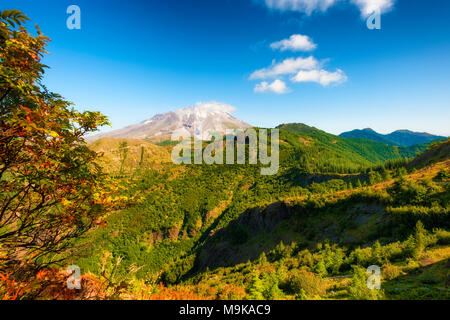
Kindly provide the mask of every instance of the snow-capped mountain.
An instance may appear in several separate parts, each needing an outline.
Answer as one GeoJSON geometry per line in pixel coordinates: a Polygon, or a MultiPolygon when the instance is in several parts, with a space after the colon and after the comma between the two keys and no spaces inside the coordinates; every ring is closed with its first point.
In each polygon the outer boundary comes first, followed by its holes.
{"type": "Polygon", "coordinates": [[[93,141],[105,137],[122,138],[145,139],[156,140],[160,141],[165,140],[170,140],[172,133],[176,132],[179,135],[189,134],[195,136],[196,138],[206,140],[211,138],[211,132],[218,132],[225,133],[227,129],[244,129],[252,127],[252,126],[230,115],[236,109],[232,106],[217,102],[209,102],[207,103],[196,103],[194,106],[176,110],[163,114],[158,114],[148,120],[116,130],[87,137],[87,141],[93,141]]]}

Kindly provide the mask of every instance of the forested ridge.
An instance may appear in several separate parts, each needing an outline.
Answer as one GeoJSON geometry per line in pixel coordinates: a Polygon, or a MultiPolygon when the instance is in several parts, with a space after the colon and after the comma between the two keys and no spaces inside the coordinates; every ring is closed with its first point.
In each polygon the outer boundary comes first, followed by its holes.
{"type": "MultiPolygon", "coordinates": [[[[435,159],[434,155],[448,149],[448,142],[434,145],[413,161],[403,158],[388,159],[382,164],[365,159],[366,165],[354,170],[350,151],[348,158],[332,149],[337,144],[332,141],[329,147],[320,144],[320,150],[310,150],[311,161],[281,161],[281,169],[276,176],[261,176],[257,167],[250,165],[196,165],[178,166],[168,163],[163,168],[142,170],[138,167],[124,176],[135,186],[127,190],[127,196],[140,195],[141,202],[121,211],[112,213],[107,219],[107,225],[90,233],[84,241],[90,245],[82,250],[86,255],[75,262],[96,274],[101,272],[103,255],[121,258],[121,262],[114,272],[134,278],[139,283],[144,283],[150,279],[158,290],[187,290],[201,298],[218,298],[221,294],[209,295],[201,290],[217,290],[227,284],[247,298],[255,273],[262,282],[269,281],[260,260],[266,261],[265,268],[276,270],[289,260],[285,275],[278,276],[278,295],[262,295],[266,298],[300,298],[285,282],[293,276],[289,272],[304,272],[315,282],[342,285],[341,295],[330,295],[328,289],[319,294],[305,293],[302,297],[352,298],[346,286],[335,279],[353,274],[355,267],[363,268],[375,262],[367,248],[378,246],[389,248],[395,247],[396,254],[375,260],[402,275],[405,262],[412,260],[419,265],[426,249],[419,255],[412,255],[415,228],[423,228],[431,243],[425,246],[444,255],[435,259],[444,259],[448,253],[446,245],[448,228],[448,157],[435,159]],[[334,165],[314,166],[313,158],[319,153],[335,154],[340,164],[338,172],[333,172],[334,165]],[[336,267],[322,260],[330,253],[339,252],[340,261],[336,267]],[[305,266],[298,261],[297,252],[313,257],[305,266]],[[281,250],[280,246],[292,253],[275,260],[274,250],[281,250]],[[361,251],[367,254],[366,260],[355,258],[361,251]],[[251,274],[243,278],[241,270],[251,270],[251,274]],[[130,274],[130,267],[139,269],[130,274]],[[212,282],[209,278],[220,279],[212,282]]],[[[315,130],[300,135],[282,129],[280,140],[298,142],[302,145],[297,150],[295,145],[281,146],[280,159],[289,159],[286,154],[304,154],[298,150],[317,147],[303,143],[326,134],[315,130]]],[[[445,287],[445,268],[441,266],[441,277],[436,287],[445,287]]],[[[409,297],[385,294],[377,298],[409,297]]],[[[368,290],[363,297],[373,298],[368,290]]],[[[360,283],[365,279],[364,274],[360,272],[360,283]]],[[[434,299],[442,290],[436,289],[434,299]]],[[[303,159],[309,159],[306,150],[303,159]]],[[[418,288],[423,283],[417,280],[418,288]]]]}

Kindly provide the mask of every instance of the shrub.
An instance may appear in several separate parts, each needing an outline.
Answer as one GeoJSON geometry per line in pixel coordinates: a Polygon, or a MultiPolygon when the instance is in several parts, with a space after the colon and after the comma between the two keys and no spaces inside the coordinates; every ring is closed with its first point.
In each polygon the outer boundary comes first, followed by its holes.
{"type": "Polygon", "coordinates": [[[368,247],[366,248],[357,248],[351,253],[349,258],[350,262],[354,263],[361,266],[367,266],[371,264],[372,262],[372,248],[368,247]]]}
{"type": "Polygon", "coordinates": [[[385,265],[382,270],[383,279],[387,280],[391,280],[397,278],[401,273],[401,268],[391,264],[389,263],[385,265]]]}
{"type": "Polygon", "coordinates": [[[417,273],[417,271],[420,267],[420,265],[418,262],[411,258],[407,258],[406,263],[407,263],[405,269],[404,267],[405,272],[410,273],[417,273]]]}
{"type": "Polygon", "coordinates": [[[386,259],[390,261],[405,257],[404,256],[404,246],[402,243],[398,242],[394,242],[387,245],[383,247],[383,254],[386,259]]]}
{"type": "Polygon", "coordinates": [[[442,229],[438,229],[434,231],[434,235],[435,234],[437,239],[437,243],[442,245],[446,245],[450,244],[450,232],[442,229]]]}
{"type": "Polygon", "coordinates": [[[311,272],[300,270],[300,271],[296,270],[288,276],[288,284],[290,291],[300,296],[303,294],[309,297],[323,296],[326,292],[326,288],[324,280],[319,276],[311,272]]]}
{"type": "Polygon", "coordinates": [[[224,284],[226,285],[221,285],[218,290],[217,297],[221,300],[241,300],[245,298],[246,294],[244,289],[238,286],[237,286],[230,284],[224,284]]]}

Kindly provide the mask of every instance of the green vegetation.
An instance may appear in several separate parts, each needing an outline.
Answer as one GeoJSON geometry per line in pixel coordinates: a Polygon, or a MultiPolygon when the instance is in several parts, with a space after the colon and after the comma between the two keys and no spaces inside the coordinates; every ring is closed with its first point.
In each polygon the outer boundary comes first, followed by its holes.
{"type": "Polygon", "coordinates": [[[39,63],[49,39],[38,30],[37,36],[30,35],[25,28],[16,28],[28,19],[18,10],[0,11],[0,132],[0,299],[62,298],[142,299],[449,299],[450,237],[449,202],[450,198],[449,171],[450,140],[428,146],[397,147],[362,139],[342,138],[302,124],[280,125],[280,170],[274,176],[262,176],[257,165],[174,165],[170,160],[171,142],[152,143],[138,140],[105,138],[87,145],[83,137],[108,121],[98,112],[76,112],[61,96],[49,92],[40,82],[45,66],[39,63]],[[83,274],[83,289],[75,295],[65,287],[67,277],[62,270],[68,264],[80,266],[83,274]],[[382,271],[381,291],[369,289],[367,266],[378,265],[382,271]]]}
{"type": "MultiPolygon", "coordinates": [[[[141,199],[132,206],[108,215],[106,227],[96,229],[80,242],[79,256],[72,262],[98,275],[102,255],[105,251],[122,260],[117,272],[125,274],[134,266],[140,269],[132,276],[139,281],[161,282],[175,290],[187,290],[207,299],[206,288],[220,292],[226,284],[244,290],[246,299],[398,299],[417,299],[424,285],[430,291],[424,298],[447,297],[445,267],[440,266],[442,260],[450,257],[449,238],[449,196],[445,163],[435,161],[431,168],[411,167],[408,159],[395,157],[394,148],[391,159],[386,156],[367,154],[368,159],[352,151],[355,141],[342,138],[334,143],[333,136],[305,126],[297,132],[281,130],[281,169],[276,176],[261,176],[257,167],[249,165],[195,165],[177,166],[167,163],[156,169],[143,169],[138,166],[124,178],[128,181],[125,196],[141,199]],[[383,270],[382,291],[367,289],[365,268],[375,263],[383,270]],[[412,293],[396,288],[404,283],[404,277],[417,275],[412,282],[412,293]],[[421,266],[426,263],[437,264],[429,270],[421,266]],[[324,161],[313,157],[320,153],[326,154],[324,161]],[[443,251],[443,256],[432,258],[433,253],[443,251]],[[386,157],[382,165],[376,157],[386,157]],[[293,162],[292,155],[302,155],[293,162]],[[439,271],[435,277],[430,274],[439,271]]],[[[367,148],[375,153],[379,145],[371,143],[367,148]]],[[[431,155],[434,148],[426,152],[431,155]]]]}

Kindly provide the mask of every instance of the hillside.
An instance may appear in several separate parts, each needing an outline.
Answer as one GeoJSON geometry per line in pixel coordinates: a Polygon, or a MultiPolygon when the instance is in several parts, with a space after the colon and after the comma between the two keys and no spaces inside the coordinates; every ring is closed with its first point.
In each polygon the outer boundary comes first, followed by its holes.
{"type": "MultiPolygon", "coordinates": [[[[136,282],[156,298],[169,294],[196,297],[200,299],[275,299],[323,298],[342,299],[364,299],[387,298],[391,299],[450,298],[445,285],[448,272],[445,261],[450,257],[449,193],[448,174],[450,163],[447,144],[443,143],[431,148],[419,157],[429,159],[440,153],[440,160],[429,166],[419,164],[406,175],[403,167],[386,171],[384,167],[368,174],[334,175],[312,174],[313,179],[300,185],[282,174],[272,177],[260,177],[256,169],[249,166],[190,166],[167,181],[168,174],[177,166],[169,166],[158,172],[153,170],[144,175],[140,173],[128,188],[127,193],[141,192],[145,199],[140,203],[109,215],[106,227],[96,229],[81,243],[76,263],[95,275],[100,272],[103,257],[112,263],[120,256],[122,260],[114,272],[121,278],[136,282]],[[383,292],[372,292],[359,287],[358,280],[365,283],[364,268],[373,263],[383,268],[383,292]],[[144,282],[162,281],[165,286],[147,287],[144,282]]],[[[135,291],[128,291],[129,296],[142,294],[135,291]]]]}
{"type": "Polygon", "coordinates": [[[164,147],[158,146],[145,141],[134,139],[101,138],[89,144],[89,147],[93,150],[102,154],[99,164],[109,172],[116,172],[123,171],[124,173],[131,172],[140,167],[145,168],[154,167],[159,164],[171,162],[169,149],[164,147]]]}
{"type": "MultiPolygon", "coordinates": [[[[127,179],[126,195],[139,194],[142,200],[107,216],[105,227],[94,230],[78,243],[79,248],[73,259],[84,271],[100,274],[103,259],[121,260],[114,272],[127,281],[163,282],[167,286],[146,288],[157,295],[167,290],[188,293],[201,298],[253,298],[255,282],[261,282],[260,297],[291,299],[300,297],[303,291],[293,288],[293,281],[304,281],[303,271],[317,284],[324,284],[319,291],[305,292],[305,297],[350,298],[354,295],[351,276],[371,264],[379,264],[391,271],[384,281],[384,297],[413,297],[418,293],[395,292],[394,287],[405,279],[420,291],[426,277],[434,277],[430,297],[434,297],[445,284],[445,259],[450,257],[448,237],[449,192],[448,188],[449,154],[446,142],[434,146],[416,159],[437,159],[431,167],[420,161],[413,167],[408,165],[410,173],[406,175],[405,162],[388,161],[385,166],[370,166],[373,162],[355,151],[364,141],[337,137],[308,126],[295,124],[281,126],[281,170],[276,176],[261,176],[257,167],[248,165],[200,165],[178,166],[168,163],[157,169],[137,170],[127,179]],[[410,235],[429,239],[423,247],[410,235]],[[226,284],[232,292],[220,294],[219,288],[226,284]],[[425,227],[425,231],[416,226],[419,220],[425,227]],[[217,290],[215,297],[205,294],[217,290]],[[368,165],[363,171],[358,171],[361,165],[368,165]],[[276,270],[285,270],[280,275],[276,270]]],[[[386,154],[377,154],[385,145],[371,142],[364,149],[370,159],[382,159],[386,154]]],[[[393,155],[403,149],[391,148],[386,155],[393,155]]]]}
{"type": "Polygon", "coordinates": [[[318,198],[293,197],[248,210],[230,222],[227,227],[213,232],[195,255],[196,259],[187,277],[169,278],[177,267],[168,267],[166,279],[180,279],[181,286],[208,287],[215,287],[224,282],[248,288],[246,292],[252,296],[259,290],[260,297],[268,299],[280,298],[287,299],[320,298],[337,299],[376,299],[369,290],[357,289],[356,273],[372,264],[382,266],[383,277],[381,297],[392,299],[450,299],[449,280],[450,243],[449,220],[449,190],[426,182],[435,177],[437,172],[450,169],[449,160],[419,174],[405,176],[405,193],[397,194],[399,185],[394,182],[376,184],[369,189],[364,188],[326,194],[318,198]],[[415,193],[408,194],[407,189],[424,188],[428,190],[430,199],[422,202],[415,193]],[[439,199],[439,206],[430,207],[431,199],[439,199]],[[236,241],[236,234],[240,235],[236,241]]]}
{"type": "Polygon", "coordinates": [[[427,152],[425,152],[416,157],[409,165],[411,167],[424,167],[437,162],[443,161],[448,158],[448,156],[450,153],[450,139],[449,139],[441,143],[434,144],[428,148],[427,152]]]}
{"type": "MultiPolygon", "coordinates": [[[[318,129],[302,124],[284,124],[277,127],[280,131],[281,147],[289,145],[294,148],[285,151],[296,164],[299,160],[307,158],[307,161],[313,166],[319,166],[323,162],[325,166],[329,166],[334,163],[338,166],[345,166],[345,162],[355,169],[360,171],[362,168],[389,160],[403,158],[411,158],[422,152],[426,149],[426,144],[419,145],[415,145],[408,147],[397,147],[388,145],[384,143],[369,141],[370,140],[351,138],[344,138],[330,134],[318,129]]],[[[334,172],[339,172],[339,169],[334,168],[334,172]]]]}
{"type": "Polygon", "coordinates": [[[427,133],[415,132],[408,130],[398,130],[388,134],[384,135],[377,132],[370,128],[366,128],[361,130],[357,129],[347,132],[341,133],[340,137],[365,139],[369,140],[383,143],[388,144],[394,146],[405,146],[403,147],[411,146],[417,144],[429,143],[436,140],[441,140],[446,138],[442,136],[438,136],[427,133]]]}

